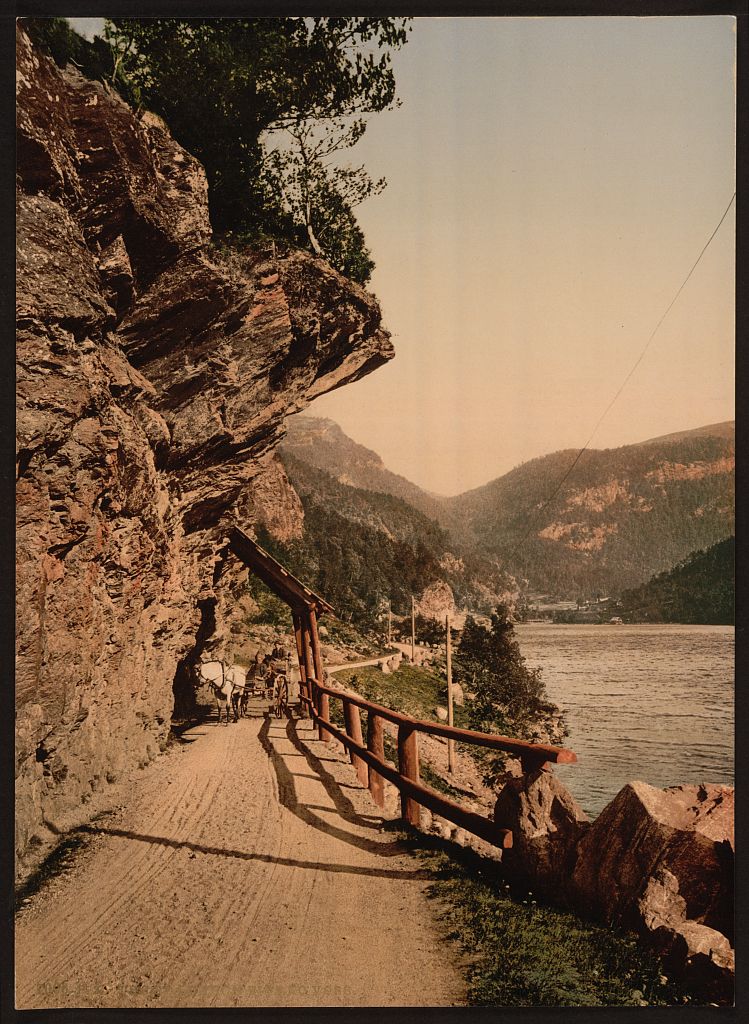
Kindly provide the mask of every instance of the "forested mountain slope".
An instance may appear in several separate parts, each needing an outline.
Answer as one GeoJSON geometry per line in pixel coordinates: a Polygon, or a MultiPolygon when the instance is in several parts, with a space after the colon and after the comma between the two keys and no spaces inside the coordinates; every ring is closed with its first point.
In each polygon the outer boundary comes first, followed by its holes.
{"type": "MultiPolygon", "coordinates": [[[[290,418],[288,434],[281,447],[282,459],[300,475],[305,467],[324,471],[328,479],[358,489],[358,518],[379,529],[384,494],[397,497],[430,517],[431,523],[418,526],[429,536],[437,524],[448,533],[440,543],[478,566],[500,567],[512,575],[527,580],[530,589],[572,598],[600,593],[616,595],[677,564],[695,550],[706,548],[734,532],[734,423],[720,423],[613,449],[586,451],[560,488],[560,484],[578,453],[574,450],[560,451],[531,460],[486,485],[450,499],[428,493],[385,467],[379,456],[348,438],[334,422],[307,416],[290,418]]],[[[330,493],[330,482],[321,489],[330,493]]]]}
{"type": "Polygon", "coordinates": [[[667,622],[710,624],[730,624],[734,623],[735,553],[735,537],[730,537],[703,551],[694,552],[671,570],[657,575],[641,586],[624,592],[622,596],[622,612],[628,621],[667,622]]]}
{"type": "Polygon", "coordinates": [[[440,521],[445,512],[444,498],[424,490],[404,477],[387,469],[379,455],[354,441],[333,420],[307,415],[290,417],[287,421],[287,434],[279,448],[283,458],[288,454],[309,465],[317,468],[343,483],[359,489],[388,494],[402,499],[431,518],[440,521]]]}
{"type": "Polygon", "coordinates": [[[281,454],[286,472],[304,506],[304,529],[302,538],[280,545],[267,536],[263,540],[288,566],[344,614],[352,613],[355,619],[371,621],[390,599],[395,614],[409,614],[411,594],[420,599],[426,590],[440,584],[449,586],[457,605],[488,612],[499,600],[512,602],[516,584],[492,558],[472,552],[461,552],[442,527],[398,496],[351,486],[293,455],[284,447],[281,454]]]}
{"type": "Polygon", "coordinates": [[[674,565],[693,551],[710,546],[734,533],[734,484],[735,450],[733,432],[722,423],[717,434],[705,434],[702,428],[665,439],[611,449],[585,451],[569,477],[559,486],[578,452],[571,450],[561,451],[529,461],[483,487],[446,500],[452,521],[461,524],[461,541],[472,542],[501,561],[512,572],[528,579],[532,588],[572,597],[597,591],[617,594],[674,565]]]}

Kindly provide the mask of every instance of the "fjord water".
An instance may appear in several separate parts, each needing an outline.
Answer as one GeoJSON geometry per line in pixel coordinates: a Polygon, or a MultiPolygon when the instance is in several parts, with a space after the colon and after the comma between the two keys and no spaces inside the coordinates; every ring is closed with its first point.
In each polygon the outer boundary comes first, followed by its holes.
{"type": "Polygon", "coordinates": [[[640,780],[658,787],[701,782],[734,783],[734,628],[730,626],[656,625],[573,625],[525,624],[516,626],[516,634],[529,667],[540,667],[549,697],[565,711],[570,734],[564,743],[578,754],[578,764],[553,768],[590,817],[594,817],[628,781],[640,780]]]}

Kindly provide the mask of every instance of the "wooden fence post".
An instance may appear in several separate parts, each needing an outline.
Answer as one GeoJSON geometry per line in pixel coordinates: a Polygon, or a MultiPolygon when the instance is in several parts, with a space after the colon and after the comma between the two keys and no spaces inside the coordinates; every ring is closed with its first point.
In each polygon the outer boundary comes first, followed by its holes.
{"type": "MultiPolygon", "coordinates": [[[[370,709],[368,713],[367,744],[368,750],[381,761],[385,761],[384,750],[384,739],[383,720],[370,709]]],[[[384,807],[384,781],[381,775],[372,767],[368,765],[368,787],[375,804],[380,808],[384,807]]]]}
{"type": "MultiPolygon", "coordinates": [[[[318,713],[320,717],[326,720],[330,721],[329,699],[329,695],[318,689],[318,713]]],[[[320,724],[319,727],[319,739],[324,742],[329,742],[332,738],[331,734],[320,724]]]]}
{"type": "MultiPolygon", "coordinates": [[[[363,745],[360,711],[358,707],[353,705],[350,701],[343,699],[345,726],[346,732],[350,738],[359,745],[363,745]]],[[[350,759],[356,771],[360,782],[363,786],[367,786],[367,764],[353,751],[349,751],[350,759]]]]}
{"type": "MultiPolygon", "coordinates": [[[[411,781],[420,782],[417,731],[409,724],[404,724],[398,726],[398,747],[399,769],[400,774],[411,781]]],[[[420,805],[414,799],[401,791],[401,805],[402,817],[410,824],[417,827],[420,825],[420,805]]]]}

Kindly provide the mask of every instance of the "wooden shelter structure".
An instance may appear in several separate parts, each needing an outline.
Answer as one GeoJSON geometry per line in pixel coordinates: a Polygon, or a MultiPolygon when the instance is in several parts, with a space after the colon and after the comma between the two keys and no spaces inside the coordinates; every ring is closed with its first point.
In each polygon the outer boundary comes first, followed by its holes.
{"type": "MultiPolygon", "coordinates": [[[[229,537],[229,549],[283,601],[291,608],[302,691],[309,700],[312,696],[311,680],[323,681],[323,664],[317,623],[320,615],[334,612],[331,605],[304,585],[258,544],[240,529],[234,526],[229,537]]],[[[303,707],[309,706],[303,701],[303,707]]]]}

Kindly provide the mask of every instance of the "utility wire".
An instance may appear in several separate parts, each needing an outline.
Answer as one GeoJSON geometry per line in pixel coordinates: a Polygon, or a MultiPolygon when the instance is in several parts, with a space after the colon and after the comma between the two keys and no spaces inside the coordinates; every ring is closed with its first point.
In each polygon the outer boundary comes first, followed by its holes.
{"type": "Polygon", "coordinates": [[[602,422],[623,391],[629,381],[642,361],[656,334],[680,295],[724,221],[736,197],[735,190],[718,223],[703,247],[671,301],[654,328],[641,352],[620,386],[600,416],[586,442],[560,480],[552,494],[536,514],[527,530],[513,549],[507,560],[511,561],[533,531],[540,518],[556,497],[564,484],[572,473],[597,432],[602,422]]]}

